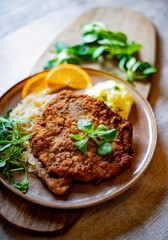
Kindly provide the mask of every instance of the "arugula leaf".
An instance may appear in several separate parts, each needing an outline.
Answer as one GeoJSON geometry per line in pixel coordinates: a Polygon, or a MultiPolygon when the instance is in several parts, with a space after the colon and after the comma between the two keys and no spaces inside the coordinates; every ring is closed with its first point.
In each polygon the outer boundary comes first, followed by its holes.
{"type": "Polygon", "coordinates": [[[28,180],[27,171],[25,168],[25,175],[23,180],[22,181],[20,185],[20,189],[24,194],[26,192],[29,184],[28,180]]]}
{"type": "MultiPolygon", "coordinates": [[[[10,115],[13,110],[13,108],[12,108],[8,109],[8,110],[5,117],[7,120],[10,116],[10,115]]],[[[2,118],[3,118],[3,117],[2,116],[2,118]]]]}
{"type": "Polygon", "coordinates": [[[19,161],[19,159],[25,147],[25,141],[29,139],[32,136],[25,133],[20,132],[19,127],[19,126],[22,121],[17,120],[10,118],[11,109],[9,109],[5,117],[1,116],[0,119],[0,171],[4,176],[4,177],[8,179],[9,183],[23,192],[27,192],[26,191],[28,187],[27,171],[23,162],[19,161]],[[15,181],[11,173],[17,171],[18,171],[25,172],[25,176],[21,183],[17,181],[15,181]]]}
{"type": "Polygon", "coordinates": [[[24,178],[21,183],[20,183],[14,179],[12,175],[11,175],[9,171],[8,172],[7,171],[5,175],[11,185],[18,189],[22,192],[25,193],[27,190],[29,184],[28,181],[27,172],[25,169],[25,174],[24,178]]]}
{"type": "Polygon", "coordinates": [[[4,160],[0,162],[0,168],[5,166],[6,165],[6,161],[4,160]]]}

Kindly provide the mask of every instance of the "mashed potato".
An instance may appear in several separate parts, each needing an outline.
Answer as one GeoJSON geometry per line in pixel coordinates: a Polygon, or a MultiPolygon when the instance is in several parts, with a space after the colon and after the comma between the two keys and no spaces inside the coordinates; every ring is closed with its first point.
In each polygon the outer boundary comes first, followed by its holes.
{"type": "Polygon", "coordinates": [[[85,92],[87,94],[95,98],[99,101],[104,101],[113,111],[117,113],[125,119],[128,119],[129,113],[130,113],[133,102],[133,98],[132,94],[128,91],[124,84],[118,83],[117,83],[113,80],[107,80],[109,81],[99,83],[85,92]]]}
{"type": "MultiPolygon", "coordinates": [[[[20,126],[20,130],[26,132],[30,133],[35,122],[36,118],[42,116],[44,109],[45,105],[50,101],[53,96],[51,95],[46,94],[45,90],[37,94],[34,93],[29,95],[18,104],[13,110],[11,114],[11,118],[27,121],[26,123],[21,123],[20,126]]],[[[34,157],[29,141],[25,141],[25,151],[23,151],[22,156],[20,159],[22,161],[28,166],[28,171],[30,172],[34,172],[37,165],[41,164],[38,159],[34,157]]]]}

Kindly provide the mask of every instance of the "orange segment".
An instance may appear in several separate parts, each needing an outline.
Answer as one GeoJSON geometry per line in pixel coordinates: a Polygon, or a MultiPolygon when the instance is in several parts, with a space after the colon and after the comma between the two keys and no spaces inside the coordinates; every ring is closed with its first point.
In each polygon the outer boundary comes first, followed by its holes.
{"type": "Polygon", "coordinates": [[[38,92],[43,90],[43,89],[47,88],[47,85],[48,87],[46,80],[45,82],[45,78],[47,74],[46,72],[42,73],[36,75],[28,80],[24,86],[22,92],[22,98],[24,98],[31,93],[38,93],[38,92]]]}
{"type": "Polygon", "coordinates": [[[67,86],[73,88],[80,89],[84,89],[92,87],[92,81],[90,77],[87,72],[80,67],[75,65],[69,64],[62,64],[58,66],[53,68],[47,72],[43,72],[36,75],[29,79],[24,86],[22,92],[22,98],[24,98],[28,95],[32,93],[37,93],[45,89],[49,89],[47,93],[52,93],[63,88],[67,86]]]}
{"type": "Polygon", "coordinates": [[[63,87],[62,85],[54,84],[48,85],[47,80],[46,82],[46,77],[48,73],[46,72],[42,72],[44,73],[40,73],[29,79],[24,86],[22,92],[22,98],[24,98],[28,95],[32,93],[37,93],[45,89],[48,89],[48,93],[51,93],[56,91],[62,88],[63,87]]]}
{"type": "Polygon", "coordinates": [[[46,80],[46,79],[44,80],[46,81],[48,88],[48,93],[53,93],[65,87],[65,85],[59,84],[48,84],[46,80]]]}
{"type": "Polygon", "coordinates": [[[50,70],[46,76],[46,80],[49,85],[52,84],[52,85],[59,84],[57,85],[67,86],[78,89],[84,89],[89,88],[93,86],[92,81],[90,77],[87,72],[80,67],[72,64],[61,64],[61,65],[54,67],[50,70]]]}

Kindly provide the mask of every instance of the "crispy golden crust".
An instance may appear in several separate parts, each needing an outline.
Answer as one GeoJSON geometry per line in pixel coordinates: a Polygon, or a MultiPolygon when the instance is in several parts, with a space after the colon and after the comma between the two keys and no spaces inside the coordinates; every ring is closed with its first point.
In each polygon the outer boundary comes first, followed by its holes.
{"type": "Polygon", "coordinates": [[[72,179],[70,178],[56,178],[55,176],[51,176],[47,173],[47,169],[42,167],[37,167],[36,172],[38,176],[42,181],[46,183],[46,184],[52,192],[53,192],[57,195],[63,195],[67,194],[68,190],[71,188],[72,184],[72,179]]]}
{"type": "MultiPolygon", "coordinates": [[[[39,158],[46,168],[47,173],[53,173],[59,178],[68,178],[87,182],[94,179],[99,179],[100,181],[103,179],[118,175],[123,169],[130,165],[133,159],[132,156],[132,127],[130,123],[115,113],[104,103],[84,94],[76,94],[71,91],[62,91],[46,105],[43,117],[38,118],[33,128],[34,135],[31,140],[31,145],[35,156],[39,158]],[[90,119],[96,129],[100,124],[104,124],[109,129],[117,128],[117,137],[111,143],[113,149],[112,153],[106,156],[100,156],[97,152],[97,147],[95,142],[90,138],[87,145],[87,152],[85,155],[77,149],[74,145],[75,140],[69,137],[70,133],[77,134],[81,134],[82,130],[78,130],[77,123],[80,119],[90,119]]],[[[48,183],[47,184],[53,192],[48,183]]]]}

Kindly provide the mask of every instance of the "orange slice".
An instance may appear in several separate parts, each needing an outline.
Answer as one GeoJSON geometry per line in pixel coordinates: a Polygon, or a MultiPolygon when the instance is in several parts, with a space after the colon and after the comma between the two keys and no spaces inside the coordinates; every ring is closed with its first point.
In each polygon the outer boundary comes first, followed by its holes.
{"type": "Polygon", "coordinates": [[[48,87],[46,80],[45,82],[45,78],[47,74],[45,71],[44,73],[40,73],[29,79],[24,86],[22,92],[22,98],[24,98],[31,93],[38,93],[38,92],[43,90],[43,89],[47,88],[47,85],[48,87]]]}
{"type": "Polygon", "coordinates": [[[62,85],[54,84],[54,85],[52,84],[49,86],[46,80],[46,77],[48,73],[46,72],[42,72],[44,73],[40,73],[34,76],[27,81],[23,88],[22,93],[22,98],[24,98],[28,95],[32,93],[37,93],[45,89],[48,89],[48,93],[55,92],[57,90],[61,89],[62,87],[62,85]]]}
{"type": "Polygon", "coordinates": [[[57,91],[58,90],[67,86],[73,88],[80,89],[84,89],[89,88],[93,86],[92,81],[90,77],[87,72],[80,67],[75,65],[69,64],[62,64],[53,68],[47,72],[43,72],[36,75],[29,79],[24,86],[22,92],[22,98],[24,98],[28,95],[32,93],[37,93],[45,89],[48,89],[47,93],[52,93],[57,91]]]}
{"type": "Polygon", "coordinates": [[[89,88],[93,86],[92,81],[90,77],[87,72],[80,67],[72,64],[61,64],[51,69],[46,76],[46,80],[49,86],[52,85],[59,84],[57,85],[67,86],[73,88],[80,89],[84,89],[89,88]]]}

